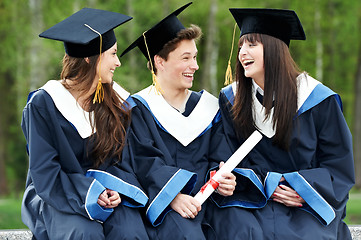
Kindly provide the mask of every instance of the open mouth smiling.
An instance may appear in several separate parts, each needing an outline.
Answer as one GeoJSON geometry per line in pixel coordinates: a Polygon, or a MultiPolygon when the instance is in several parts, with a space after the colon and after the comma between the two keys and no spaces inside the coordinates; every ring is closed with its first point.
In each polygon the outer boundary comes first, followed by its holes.
{"type": "Polygon", "coordinates": [[[243,62],[242,60],[242,64],[245,68],[246,67],[254,63],[254,60],[244,60],[243,62]]]}

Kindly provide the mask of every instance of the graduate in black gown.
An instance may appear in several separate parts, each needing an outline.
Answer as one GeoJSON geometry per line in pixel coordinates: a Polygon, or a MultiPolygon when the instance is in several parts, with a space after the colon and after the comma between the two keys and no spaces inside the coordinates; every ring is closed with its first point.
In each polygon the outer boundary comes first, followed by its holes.
{"type": "MultiPolygon", "coordinates": [[[[219,119],[218,99],[206,91],[196,92],[189,90],[192,86],[195,72],[198,70],[196,40],[200,38],[201,32],[200,28],[194,25],[186,29],[176,16],[191,4],[189,3],[172,13],[142,35],[121,54],[123,55],[135,47],[139,48],[147,59],[154,78],[154,84],[137,93],[132,96],[137,106],[133,108],[131,128],[129,138],[134,149],[134,156],[133,168],[139,180],[149,197],[149,202],[146,213],[148,233],[151,239],[206,239],[202,229],[202,223],[206,204],[202,205],[193,197],[200,189],[205,180],[205,174],[209,167],[208,162],[209,145],[212,130],[219,119]]],[[[229,195],[233,192],[235,182],[234,175],[228,173],[220,184],[220,194],[229,195]]]]}
{"type": "Polygon", "coordinates": [[[117,44],[113,29],[132,18],[122,14],[96,9],[84,8],[42,33],[40,37],[63,41],[66,53],[63,59],[63,67],[60,80],[51,80],[39,89],[31,93],[23,112],[22,127],[27,143],[29,158],[29,168],[21,212],[23,222],[29,227],[35,239],[143,239],[148,239],[138,208],[144,207],[148,199],[125,159],[132,158],[132,153],[126,138],[126,131],[130,123],[130,112],[131,104],[124,101],[130,95],[112,80],[114,71],[120,64],[117,54],[117,44]]]}
{"type": "Polygon", "coordinates": [[[237,178],[237,186],[232,197],[223,198],[218,195],[212,196],[216,204],[209,207],[211,223],[221,239],[352,239],[349,230],[343,220],[346,213],[346,207],[349,191],[355,182],[352,147],[352,137],[343,115],[340,96],[304,72],[299,71],[290,54],[288,47],[291,39],[305,40],[305,35],[301,24],[295,12],[288,10],[260,9],[229,9],[241,30],[238,46],[238,53],[235,82],[222,89],[219,99],[222,118],[223,132],[218,132],[218,146],[224,150],[231,149],[230,153],[215,150],[219,155],[218,161],[227,159],[245,140],[256,129],[262,133],[262,139],[234,171],[237,178]]]}

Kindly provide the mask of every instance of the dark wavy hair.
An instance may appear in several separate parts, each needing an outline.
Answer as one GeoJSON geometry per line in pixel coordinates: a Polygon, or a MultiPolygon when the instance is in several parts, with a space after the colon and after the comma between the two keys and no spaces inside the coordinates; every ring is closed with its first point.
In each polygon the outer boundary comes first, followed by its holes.
{"type": "MultiPolygon", "coordinates": [[[[290,54],[288,46],[282,41],[278,39],[268,35],[252,33],[244,35],[240,38],[238,45],[238,53],[245,40],[253,43],[257,41],[263,44],[265,81],[264,79],[264,97],[263,102],[265,109],[266,119],[270,118],[270,112],[273,106],[273,96],[274,100],[273,127],[277,130],[273,139],[273,143],[286,150],[287,150],[292,132],[293,120],[297,111],[297,84],[296,79],[300,71],[290,54]]],[[[245,76],[243,67],[237,58],[236,69],[236,73],[237,89],[234,106],[232,108],[233,119],[237,130],[238,135],[245,138],[249,136],[256,128],[252,112],[252,79],[245,76]]]]}
{"type": "MultiPolygon", "coordinates": [[[[103,84],[104,92],[104,100],[100,103],[93,104],[94,92],[85,102],[88,107],[89,114],[94,114],[91,123],[93,134],[89,140],[92,142],[92,146],[89,152],[94,162],[94,167],[98,167],[105,162],[107,158],[116,157],[117,161],[121,161],[121,154],[126,142],[126,130],[130,123],[130,112],[128,107],[124,101],[114,90],[111,84],[103,84]]],[[[83,95],[89,91],[89,87],[92,86],[96,75],[96,71],[99,55],[90,57],[88,62],[83,58],[76,58],[65,54],[63,61],[63,68],[61,74],[61,79],[73,81],[71,86],[64,81],[62,81],[63,85],[68,89],[72,88],[78,91],[83,95]]]]}

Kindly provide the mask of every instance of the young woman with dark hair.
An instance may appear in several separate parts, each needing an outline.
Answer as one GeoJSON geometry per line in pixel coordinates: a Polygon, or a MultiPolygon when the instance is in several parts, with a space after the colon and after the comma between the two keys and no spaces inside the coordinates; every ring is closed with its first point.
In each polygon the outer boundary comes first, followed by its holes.
{"type": "Polygon", "coordinates": [[[40,37],[63,41],[66,53],[63,59],[63,67],[60,80],[51,80],[39,89],[30,93],[28,102],[23,111],[22,127],[27,143],[29,158],[29,168],[22,208],[22,219],[37,239],[148,239],[147,235],[137,208],[145,206],[147,199],[130,167],[124,159],[132,158],[131,151],[127,142],[126,133],[130,123],[130,104],[125,101],[129,95],[126,91],[113,81],[114,70],[121,65],[117,55],[117,44],[113,29],[123,23],[128,21],[132,18],[118,13],[95,9],[84,8],[41,34],[40,37]]]}
{"type": "Polygon", "coordinates": [[[218,205],[211,208],[208,220],[219,235],[218,239],[298,239],[351,239],[350,231],[343,221],[349,192],[355,181],[352,148],[352,137],[342,113],[342,106],[340,96],[304,72],[300,71],[292,58],[288,47],[291,39],[298,40],[305,40],[305,35],[301,24],[295,12],[288,10],[266,9],[230,9],[241,31],[238,47],[235,82],[222,89],[219,98],[223,129],[218,135],[224,145],[218,143],[219,161],[227,159],[256,129],[262,133],[262,139],[234,171],[237,178],[236,190],[231,197],[215,198],[218,205]],[[236,222],[238,227],[228,222],[236,222]]]}

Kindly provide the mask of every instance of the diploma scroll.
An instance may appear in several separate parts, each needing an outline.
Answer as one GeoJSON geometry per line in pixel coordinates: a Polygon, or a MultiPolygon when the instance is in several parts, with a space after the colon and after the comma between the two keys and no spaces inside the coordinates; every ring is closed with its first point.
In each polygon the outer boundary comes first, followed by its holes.
{"type": "Polygon", "coordinates": [[[214,191],[218,186],[218,179],[222,178],[222,173],[231,172],[255,146],[262,138],[262,136],[256,129],[250,136],[233,154],[225,163],[201,189],[195,196],[194,198],[202,204],[214,191]]]}

